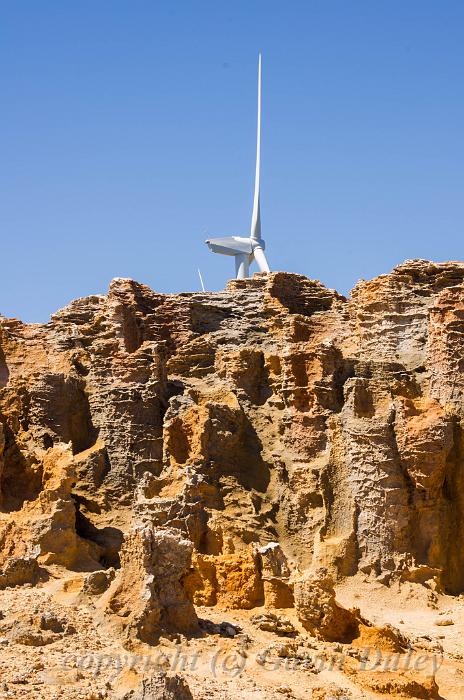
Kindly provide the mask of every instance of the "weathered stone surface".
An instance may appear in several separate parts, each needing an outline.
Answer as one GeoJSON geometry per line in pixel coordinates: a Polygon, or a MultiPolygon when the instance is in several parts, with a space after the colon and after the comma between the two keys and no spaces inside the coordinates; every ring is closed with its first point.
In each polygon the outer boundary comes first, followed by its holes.
{"type": "Polygon", "coordinates": [[[53,612],[47,611],[41,614],[31,614],[24,612],[11,621],[11,619],[2,624],[2,631],[12,643],[27,646],[45,646],[53,643],[59,640],[64,636],[72,635],[76,632],[75,628],[67,622],[65,618],[59,617],[53,612]]]}
{"type": "Polygon", "coordinates": [[[264,600],[263,586],[259,574],[256,561],[256,554],[252,551],[236,554],[222,555],[216,558],[216,576],[218,585],[217,592],[217,605],[225,609],[249,609],[263,604],[264,600]]]}
{"type": "Polygon", "coordinates": [[[101,595],[107,590],[112,580],[114,580],[115,575],[115,571],[112,567],[107,570],[102,570],[93,572],[87,575],[82,588],[82,592],[87,595],[101,595]]]}
{"type": "Polygon", "coordinates": [[[411,698],[415,700],[440,700],[441,697],[439,693],[438,686],[434,677],[427,674],[408,671],[403,671],[395,672],[385,671],[357,672],[353,670],[352,675],[363,688],[381,695],[381,697],[390,697],[411,698]]]}
{"type": "Polygon", "coordinates": [[[153,529],[146,526],[136,525],[126,536],[121,552],[121,570],[102,601],[106,613],[118,623],[124,637],[129,640],[136,638],[153,645],[162,630],[175,631],[190,633],[198,629],[198,621],[194,608],[182,586],[181,579],[190,566],[192,550],[192,544],[181,536],[178,530],[170,528],[161,528],[153,529]]]}
{"type": "Polygon", "coordinates": [[[152,676],[148,679],[144,680],[137,689],[130,691],[122,696],[119,696],[119,700],[193,700],[192,694],[185,679],[177,675],[169,676],[160,674],[152,676]]]}
{"type": "MultiPolygon", "coordinates": [[[[335,601],[333,582],[354,575],[379,587],[392,583],[401,591],[420,583],[432,609],[440,592],[464,593],[464,264],[411,260],[375,280],[359,282],[348,299],[303,276],[276,272],[230,283],[222,293],[163,295],[129,279],[114,279],[107,294],[78,299],[54,315],[48,324],[27,324],[0,316],[0,590],[4,596],[27,595],[28,587],[10,591],[10,586],[39,583],[32,593],[58,590],[73,605],[93,608],[102,628],[121,636],[124,646],[153,643],[164,633],[168,641],[178,634],[219,635],[229,644],[236,631],[225,611],[241,610],[240,623],[258,611],[267,630],[256,626],[246,632],[266,635],[286,633],[271,615],[274,608],[288,608],[289,624],[301,631],[293,606],[305,630],[323,640],[355,640],[352,653],[369,644],[400,654],[405,640],[385,626],[373,627],[335,601]],[[212,619],[198,624],[194,606],[216,606],[212,619]]],[[[8,644],[55,646],[64,634],[24,619],[13,633],[13,620],[5,633],[8,644]]],[[[366,688],[402,693],[436,693],[434,682],[374,676],[365,678],[366,688]]],[[[460,623],[455,611],[442,617],[460,623]]]]}
{"type": "Polygon", "coordinates": [[[352,698],[352,694],[350,690],[346,688],[341,688],[341,687],[331,683],[331,684],[322,686],[318,686],[312,689],[312,700],[349,700],[352,698]]]}
{"type": "Polygon", "coordinates": [[[357,284],[350,300],[301,275],[276,273],[230,282],[225,292],[163,296],[129,279],[114,279],[107,294],[77,300],[55,314],[47,324],[26,325],[15,319],[0,318],[0,564],[9,557],[36,557],[39,565],[91,571],[120,566],[121,546],[134,521],[156,532],[161,528],[173,529],[193,545],[193,566],[180,575],[194,604],[249,608],[264,603],[270,608],[293,606],[292,571],[312,572],[322,565],[336,578],[362,572],[382,580],[434,581],[452,593],[464,592],[463,328],[464,264],[412,260],[373,280],[357,284]],[[269,556],[278,541],[278,561],[269,556]]]}
{"type": "Polygon", "coordinates": [[[272,632],[278,635],[287,636],[296,636],[296,630],[289,620],[280,616],[278,616],[272,613],[262,613],[251,616],[251,621],[253,625],[264,631],[272,632]]]}
{"type": "Polygon", "coordinates": [[[279,543],[272,542],[259,549],[261,576],[263,582],[264,598],[265,606],[269,608],[290,608],[294,607],[293,587],[290,581],[291,572],[287,560],[279,543]]]}
{"type": "Polygon", "coordinates": [[[196,554],[194,558],[193,567],[183,579],[183,584],[188,593],[190,599],[197,605],[211,606],[216,605],[224,609],[249,609],[264,604],[264,592],[263,583],[260,573],[257,555],[253,548],[249,550],[235,554],[226,554],[217,556],[196,554]]]}
{"type": "Polygon", "coordinates": [[[190,571],[183,577],[183,585],[190,599],[195,605],[206,606],[214,606],[217,602],[218,583],[216,573],[215,557],[210,555],[194,554],[190,571]]]}
{"type": "Polygon", "coordinates": [[[408,646],[408,642],[399,630],[390,625],[379,627],[359,624],[359,636],[352,642],[353,646],[362,649],[375,649],[383,652],[400,653],[405,651],[408,646]]]}
{"type": "Polygon", "coordinates": [[[38,582],[40,570],[36,558],[11,557],[6,559],[0,572],[0,589],[13,586],[20,585],[27,583],[34,584],[38,582]]]}
{"type": "Polygon", "coordinates": [[[296,611],[300,621],[309,632],[327,641],[350,642],[359,635],[359,617],[356,612],[345,609],[336,602],[333,581],[326,569],[319,569],[312,574],[306,574],[296,581],[294,590],[296,611]]]}
{"type": "Polygon", "coordinates": [[[72,456],[69,446],[61,444],[46,451],[42,458],[41,464],[36,465],[37,472],[40,476],[41,486],[36,498],[25,501],[19,512],[13,511],[11,515],[0,516],[0,564],[7,563],[12,558],[28,560],[36,559],[38,564],[45,565],[59,564],[70,569],[87,570],[98,568],[99,548],[95,542],[79,537],[76,526],[76,506],[72,496],[72,490],[75,479],[72,456]]]}
{"type": "MultiPolygon", "coordinates": [[[[3,480],[4,458],[5,439],[4,426],[0,420],[0,485],[3,480]]],[[[1,490],[0,492],[0,498],[1,496],[1,490]]]]}

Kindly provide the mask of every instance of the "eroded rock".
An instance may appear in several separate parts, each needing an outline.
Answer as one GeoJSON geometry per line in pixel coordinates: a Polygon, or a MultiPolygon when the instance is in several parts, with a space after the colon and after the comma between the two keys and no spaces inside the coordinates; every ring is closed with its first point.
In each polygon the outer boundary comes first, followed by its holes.
{"type": "Polygon", "coordinates": [[[189,568],[193,546],[191,542],[183,538],[179,531],[171,528],[150,528],[146,526],[137,525],[126,535],[121,553],[121,570],[102,600],[107,614],[117,621],[126,639],[137,638],[144,642],[154,644],[162,629],[190,633],[197,631],[198,621],[194,608],[187,596],[180,579],[189,568]]]}
{"type": "Polygon", "coordinates": [[[28,583],[33,584],[37,583],[40,573],[40,568],[35,558],[31,557],[9,557],[4,563],[0,572],[0,589],[24,584],[28,583]]]}
{"type": "Polygon", "coordinates": [[[125,694],[118,699],[120,700],[193,700],[193,696],[185,679],[178,675],[171,675],[171,676],[160,674],[151,677],[142,681],[138,688],[125,694]]]}
{"type": "MultiPolygon", "coordinates": [[[[464,297],[464,264],[412,260],[377,278],[357,285],[350,300],[301,275],[274,273],[232,282],[224,293],[161,295],[127,278],[113,280],[108,294],[76,300],[54,315],[49,324],[29,326],[13,319],[0,318],[0,490],[5,517],[0,524],[1,556],[35,556],[40,549],[39,563],[88,570],[119,565],[119,550],[135,509],[138,520],[155,526],[175,527],[194,543],[196,554],[207,557],[238,556],[250,545],[267,546],[279,535],[281,548],[300,571],[324,565],[336,577],[362,573],[410,579],[427,571],[450,592],[463,591],[464,512],[461,420],[464,384],[459,381],[461,308],[464,297]],[[133,497],[146,475],[150,484],[142,500],[133,497]]],[[[292,593],[287,574],[272,572],[262,560],[262,596],[269,607],[292,606],[292,593]]],[[[205,604],[216,604],[214,588],[211,576],[201,595],[205,604]]],[[[226,565],[203,560],[203,574],[226,565]]]]}
{"type": "Polygon", "coordinates": [[[114,568],[110,568],[107,570],[102,570],[93,572],[87,575],[82,588],[82,592],[87,595],[94,596],[103,594],[108,588],[115,576],[115,572],[114,568]]]}
{"type": "Polygon", "coordinates": [[[295,628],[289,620],[281,616],[276,615],[272,613],[260,613],[262,614],[253,615],[250,619],[253,625],[257,627],[258,629],[274,633],[278,635],[287,636],[294,636],[297,632],[295,628]]]}
{"type": "Polygon", "coordinates": [[[290,581],[291,571],[284,553],[279,543],[272,542],[258,549],[260,560],[261,577],[263,581],[264,599],[266,607],[271,608],[290,608],[294,607],[293,587],[290,581]]]}
{"type": "MultiPolygon", "coordinates": [[[[405,641],[384,627],[365,625],[356,611],[346,610],[335,601],[333,582],[356,574],[380,585],[421,586],[431,594],[427,604],[435,610],[439,592],[458,594],[464,592],[464,412],[463,351],[464,264],[412,260],[373,280],[360,282],[348,300],[317,281],[281,272],[231,282],[222,293],[164,295],[126,278],[113,280],[108,294],[78,299],[54,315],[48,324],[27,324],[0,317],[0,585],[35,584],[39,568],[42,580],[77,573],[60,591],[66,598],[75,586],[74,602],[106,609],[106,620],[127,645],[133,640],[155,642],[160,632],[193,634],[197,625],[194,605],[230,610],[295,608],[304,627],[322,639],[352,641],[356,654],[363,639],[402,653],[405,641]]],[[[59,633],[37,626],[22,630],[35,643],[59,633]]]]}
{"type": "Polygon", "coordinates": [[[295,606],[299,620],[310,633],[328,641],[351,642],[359,633],[359,614],[350,610],[345,609],[336,602],[333,581],[326,569],[320,569],[315,572],[306,574],[299,579],[295,581],[295,606]]]}

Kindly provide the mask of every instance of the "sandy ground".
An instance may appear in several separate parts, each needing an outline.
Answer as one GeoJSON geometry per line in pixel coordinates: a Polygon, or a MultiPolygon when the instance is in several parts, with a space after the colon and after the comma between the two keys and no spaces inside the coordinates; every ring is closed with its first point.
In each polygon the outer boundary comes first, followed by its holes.
{"type": "Polygon", "coordinates": [[[396,697],[428,697],[425,683],[422,690],[403,682],[405,675],[422,681],[435,673],[440,697],[446,700],[462,700],[464,693],[464,598],[439,595],[419,585],[405,584],[400,587],[389,587],[357,577],[337,586],[337,600],[347,607],[358,607],[364,617],[379,626],[389,623],[400,630],[413,647],[404,653],[396,654],[382,648],[365,648],[317,641],[304,632],[291,610],[275,611],[294,625],[298,634],[295,639],[260,630],[251,621],[251,617],[262,611],[223,611],[212,608],[197,608],[198,616],[213,623],[228,623],[238,630],[236,636],[226,624],[218,635],[210,625],[201,638],[166,637],[155,647],[141,645],[130,650],[124,649],[95,608],[94,601],[81,595],[82,576],[74,575],[65,579],[53,579],[35,588],[26,586],[0,591],[0,672],[0,700],[11,698],[53,700],[121,698],[143,678],[161,670],[184,675],[196,700],[214,698],[237,700],[283,698],[329,700],[396,697]],[[379,676],[386,679],[399,678],[403,681],[383,683],[385,692],[373,692],[373,677],[379,690],[379,676]],[[45,620],[45,626],[59,630],[47,629],[37,638],[37,620],[45,620]]]}

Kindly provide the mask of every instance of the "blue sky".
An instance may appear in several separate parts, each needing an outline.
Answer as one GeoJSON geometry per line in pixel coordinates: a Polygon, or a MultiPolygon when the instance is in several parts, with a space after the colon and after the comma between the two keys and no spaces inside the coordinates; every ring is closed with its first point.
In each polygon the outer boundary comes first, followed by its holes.
{"type": "Polygon", "coordinates": [[[271,268],[301,273],[346,293],[358,280],[386,272],[406,258],[420,257],[441,260],[462,258],[464,207],[464,3],[447,0],[287,2],[240,0],[233,3],[138,0],[5,0],[0,3],[0,313],[30,321],[47,321],[51,313],[78,296],[105,292],[112,276],[132,277],[162,292],[197,291],[199,266],[209,289],[221,289],[232,272],[233,260],[210,253],[202,241],[208,235],[249,233],[254,179],[257,53],[263,53],[262,222],[271,268]]]}

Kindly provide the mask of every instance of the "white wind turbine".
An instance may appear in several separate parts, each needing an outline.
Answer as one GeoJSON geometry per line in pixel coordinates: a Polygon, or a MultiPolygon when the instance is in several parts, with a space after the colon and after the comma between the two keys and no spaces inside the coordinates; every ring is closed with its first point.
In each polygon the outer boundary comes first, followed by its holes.
{"type": "Polygon", "coordinates": [[[258,69],[258,106],[257,129],[257,144],[254,201],[253,206],[250,237],[233,236],[209,239],[205,241],[212,252],[235,257],[236,279],[242,279],[249,277],[249,265],[255,260],[261,272],[271,272],[264,253],[265,243],[261,236],[260,205],[260,143],[261,121],[261,54],[259,54],[258,69]]]}

